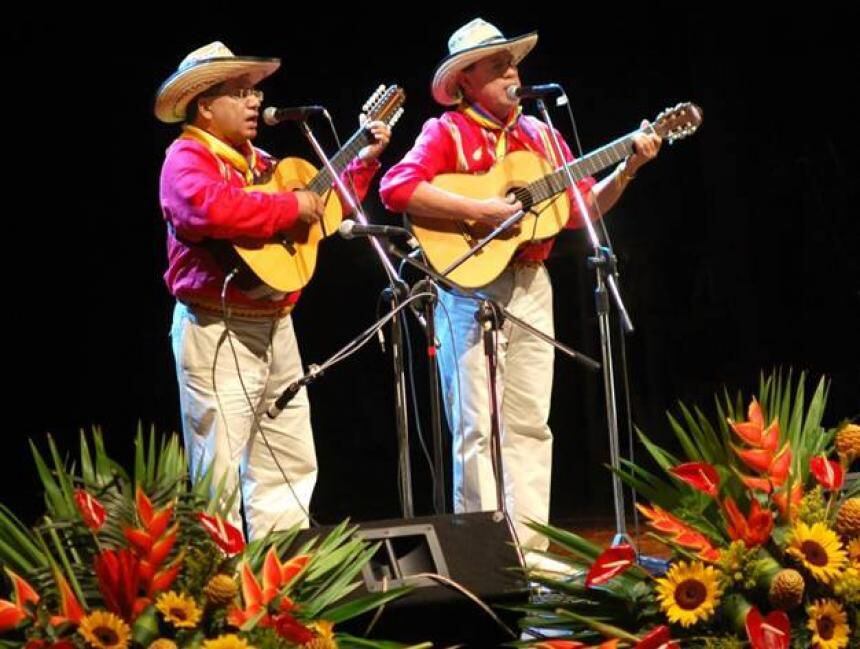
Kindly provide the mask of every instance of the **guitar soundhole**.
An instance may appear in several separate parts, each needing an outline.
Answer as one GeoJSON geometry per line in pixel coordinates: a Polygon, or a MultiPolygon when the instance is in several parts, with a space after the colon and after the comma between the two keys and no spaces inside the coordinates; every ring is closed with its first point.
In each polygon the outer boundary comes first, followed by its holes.
{"type": "Polygon", "coordinates": [[[527,212],[530,211],[534,204],[533,197],[531,191],[524,187],[514,187],[509,190],[509,193],[513,194],[519,202],[522,202],[523,210],[527,212]]]}

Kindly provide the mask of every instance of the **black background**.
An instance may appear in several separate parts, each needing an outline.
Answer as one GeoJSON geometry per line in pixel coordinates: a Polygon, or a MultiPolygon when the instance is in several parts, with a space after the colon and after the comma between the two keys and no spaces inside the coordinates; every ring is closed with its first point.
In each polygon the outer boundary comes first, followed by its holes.
{"type": "MultiPolygon", "coordinates": [[[[526,7],[413,5],[338,9],[324,5],[196,6],[188,3],[168,8],[142,5],[95,15],[39,12],[7,17],[5,41],[13,51],[5,81],[6,191],[6,412],[0,483],[2,501],[29,519],[42,508],[26,440],[53,433],[63,448],[74,449],[79,428],[102,425],[110,451],[127,463],[138,420],[161,431],[178,430],[178,406],[168,334],[172,305],[161,278],[165,265],[164,228],[158,207],[157,180],[164,150],[178,131],[152,117],[153,93],[189,51],[218,38],[238,54],[282,57],[282,68],[264,84],[267,105],[325,104],[334,116],[342,138],[356,130],[358,109],[379,83],[399,83],[407,92],[406,112],[382,161],[385,168],[402,157],[426,119],[440,112],[429,97],[429,81],[452,31],[477,15],[496,23],[508,36],[538,29],[541,41],[520,68],[524,82],[560,82],[570,95],[585,150],[590,150],[633,129],[677,101],[691,100],[704,107],[705,123],[696,135],[662,151],[659,160],[643,170],[606,221],[620,262],[624,297],[637,329],[627,343],[634,422],[662,442],[671,440],[664,414],[678,398],[711,409],[711,395],[725,385],[751,394],[762,368],[791,367],[833,380],[826,424],[859,414],[856,126],[857,35],[851,20],[815,5],[800,13],[752,17],[736,9],[705,11],[657,2],[628,13],[612,2],[527,13],[526,7]]],[[[392,392],[388,359],[374,342],[310,387],[321,471],[312,509],[320,520],[395,518],[399,513],[392,392]]],[[[610,514],[602,378],[557,356],[552,424],[555,435],[553,519],[610,514]]],[[[334,239],[323,244],[320,265],[294,316],[305,363],[320,362],[374,320],[384,276],[365,242],[334,239]]],[[[548,264],[554,281],[558,338],[583,352],[600,357],[584,233],[563,233],[548,264]]],[[[262,130],[256,143],[278,155],[314,156],[293,125],[262,130]]],[[[417,450],[414,459],[416,512],[429,513],[430,484],[425,464],[417,450]]],[[[372,220],[397,222],[380,207],[375,184],[365,205],[372,220]]],[[[422,411],[427,407],[424,363],[414,363],[422,411]]],[[[556,124],[570,137],[564,112],[555,112],[556,124]]],[[[334,147],[321,122],[316,129],[330,151],[334,147]]]]}

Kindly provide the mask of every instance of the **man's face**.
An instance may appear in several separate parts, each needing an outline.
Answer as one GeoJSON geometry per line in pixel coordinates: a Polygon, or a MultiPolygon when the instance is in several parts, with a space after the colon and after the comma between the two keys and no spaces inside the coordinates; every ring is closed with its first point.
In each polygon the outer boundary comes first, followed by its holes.
{"type": "Polygon", "coordinates": [[[205,94],[199,101],[199,114],[205,121],[205,128],[214,135],[236,147],[241,146],[256,136],[260,109],[262,101],[262,92],[255,90],[245,78],[238,78],[220,84],[205,94]]]}
{"type": "Polygon", "coordinates": [[[461,89],[468,100],[479,103],[489,110],[500,119],[505,119],[518,104],[518,99],[510,99],[507,94],[507,88],[513,85],[520,85],[519,75],[511,53],[506,51],[501,51],[476,62],[461,72],[459,80],[461,89]]]}

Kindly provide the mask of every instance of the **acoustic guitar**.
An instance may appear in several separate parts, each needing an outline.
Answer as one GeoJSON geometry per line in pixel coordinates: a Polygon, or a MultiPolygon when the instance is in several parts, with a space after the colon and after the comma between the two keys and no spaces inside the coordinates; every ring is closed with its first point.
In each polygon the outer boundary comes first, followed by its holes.
{"type": "MultiPolygon", "coordinates": [[[[549,161],[530,151],[516,151],[505,156],[484,174],[449,173],[437,175],[431,182],[434,187],[479,200],[513,194],[520,201],[527,213],[520,222],[519,229],[492,240],[483,248],[448,274],[448,278],[462,288],[478,288],[490,283],[502,273],[520,246],[528,242],[550,238],[558,234],[568,221],[570,213],[570,200],[566,190],[569,185],[568,175],[561,166],[555,170],[549,161]]],[[[410,216],[409,221],[413,232],[432,267],[442,274],[455,261],[475,247],[476,243],[493,229],[485,224],[463,221],[410,216]]],[[[638,129],[566,165],[576,182],[617,163],[634,152],[633,139],[638,129]]],[[[655,132],[670,144],[694,133],[703,121],[702,109],[691,103],[682,103],[661,113],[646,130],[655,132]]]]}
{"type": "MultiPolygon", "coordinates": [[[[289,292],[300,290],[310,281],[316,267],[319,244],[326,237],[336,232],[344,216],[339,196],[332,187],[333,179],[327,168],[318,171],[311,163],[299,158],[286,158],[279,161],[266,183],[245,187],[246,191],[280,192],[285,191],[310,190],[321,196],[325,205],[324,215],[317,223],[309,224],[299,221],[291,228],[268,240],[245,240],[233,243],[234,250],[258,279],[276,291],[289,292]]],[[[364,122],[381,121],[392,127],[403,113],[404,92],[399,86],[380,86],[363,106],[364,122]]],[[[339,176],[364,147],[374,143],[374,136],[363,125],[331,159],[332,167],[339,176]]]]}

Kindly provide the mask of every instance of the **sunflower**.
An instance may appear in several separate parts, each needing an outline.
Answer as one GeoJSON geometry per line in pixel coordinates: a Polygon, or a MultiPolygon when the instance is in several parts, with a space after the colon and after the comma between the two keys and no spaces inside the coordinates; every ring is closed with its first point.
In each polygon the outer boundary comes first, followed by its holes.
{"type": "Polygon", "coordinates": [[[202,613],[193,599],[185,595],[179,594],[169,591],[160,595],[156,601],[156,607],[162,614],[165,620],[169,622],[176,628],[194,628],[201,619],[202,613]]]}
{"type": "Polygon", "coordinates": [[[847,616],[841,605],[833,600],[817,600],[807,608],[809,619],[806,626],[812,633],[813,646],[819,649],[842,649],[848,646],[849,626],[847,622],[847,616]]]}
{"type": "Polygon", "coordinates": [[[722,591],[719,573],[711,566],[705,567],[702,562],[696,561],[689,564],[680,560],[668,570],[666,577],[657,580],[657,590],[661,608],[671,623],[679,623],[685,628],[712,616],[722,591]]]}
{"type": "Polygon", "coordinates": [[[129,626],[116,614],[102,610],[96,610],[81,619],[78,631],[93,649],[125,649],[128,645],[131,632],[129,626]]]}
{"type": "Polygon", "coordinates": [[[800,561],[813,577],[822,582],[829,583],[839,574],[846,562],[846,554],[836,534],[822,523],[815,523],[811,527],[799,521],[793,529],[787,552],[800,561]]]}
{"type": "Polygon", "coordinates": [[[234,634],[223,634],[214,639],[205,640],[203,643],[203,649],[254,649],[253,646],[248,644],[246,640],[234,634]]]}

